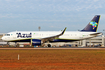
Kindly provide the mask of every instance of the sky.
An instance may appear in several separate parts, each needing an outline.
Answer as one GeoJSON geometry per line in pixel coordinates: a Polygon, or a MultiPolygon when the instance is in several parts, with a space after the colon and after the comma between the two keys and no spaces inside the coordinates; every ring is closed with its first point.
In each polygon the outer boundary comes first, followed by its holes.
{"type": "Polygon", "coordinates": [[[57,31],[62,30],[66,27],[67,27],[67,31],[73,31],[82,30],[91,20],[95,15],[101,15],[100,21],[98,29],[99,33],[101,30],[102,32],[104,28],[105,30],[105,0],[0,0],[0,33],[5,33],[13,31],[38,31],[38,27],[40,26],[41,27],[41,31],[57,31]]]}

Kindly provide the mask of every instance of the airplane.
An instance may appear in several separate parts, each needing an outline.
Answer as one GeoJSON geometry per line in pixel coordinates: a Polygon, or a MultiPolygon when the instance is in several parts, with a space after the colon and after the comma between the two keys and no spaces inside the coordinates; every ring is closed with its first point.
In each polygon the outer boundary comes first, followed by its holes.
{"type": "Polygon", "coordinates": [[[48,47],[51,47],[51,44],[49,43],[60,42],[69,42],[78,41],[86,39],[88,39],[98,36],[102,35],[102,34],[101,32],[97,32],[98,27],[100,18],[100,15],[98,15],[94,16],[94,17],[83,30],[77,31],[66,31],[66,27],[63,31],[18,31],[10,32],[6,34],[4,34],[6,35],[2,37],[2,40],[9,42],[30,42],[32,46],[36,46],[46,44],[44,43],[48,43],[48,47]]]}

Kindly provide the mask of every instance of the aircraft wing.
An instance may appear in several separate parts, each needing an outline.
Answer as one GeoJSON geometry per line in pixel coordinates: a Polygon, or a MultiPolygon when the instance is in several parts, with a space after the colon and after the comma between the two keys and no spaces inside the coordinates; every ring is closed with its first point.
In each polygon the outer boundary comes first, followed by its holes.
{"type": "Polygon", "coordinates": [[[52,41],[56,38],[57,38],[62,35],[63,35],[67,28],[66,28],[62,31],[63,32],[59,34],[54,36],[43,38],[41,39],[42,43],[49,42],[47,41],[52,41]]]}

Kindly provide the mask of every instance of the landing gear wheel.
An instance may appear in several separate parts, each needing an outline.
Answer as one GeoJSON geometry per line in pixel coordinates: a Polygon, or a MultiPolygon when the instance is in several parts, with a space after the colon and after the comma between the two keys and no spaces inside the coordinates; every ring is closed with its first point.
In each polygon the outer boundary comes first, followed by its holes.
{"type": "Polygon", "coordinates": [[[48,44],[48,47],[51,47],[51,44],[48,44]]]}

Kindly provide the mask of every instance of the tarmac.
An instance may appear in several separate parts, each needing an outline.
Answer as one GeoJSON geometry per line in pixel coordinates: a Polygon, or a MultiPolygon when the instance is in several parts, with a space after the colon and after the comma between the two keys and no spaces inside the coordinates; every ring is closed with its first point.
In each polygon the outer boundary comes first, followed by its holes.
{"type": "Polygon", "coordinates": [[[79,49],[83,50],[87,49],[91,50],[89,49],[96,50],[98,49],[105,50],[105,47],[101,47],[97,48],[93,47],[95,48],[91,47],[93,48],[88,47],[90,48],[85,47],[79,48],[81,47],[76,48],[78,47],[74,48],[69,47],[71,48],[67,47],[64,48],[60,47],[55,47],[51,48],[53,47],[48,48],[42,47],[44,48],[40,47],[35,48],[37,47],[33,48],[0,48],[0,50],[5,49],[14,49],[14,50],[18,49],[22,50],[20,49],[28,49],[26,50],[30,49],[28,50],[39,49],[79,49]]]}

